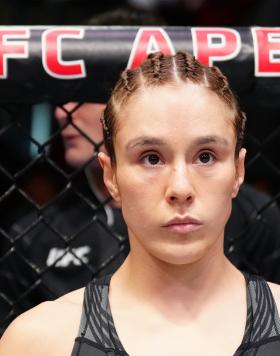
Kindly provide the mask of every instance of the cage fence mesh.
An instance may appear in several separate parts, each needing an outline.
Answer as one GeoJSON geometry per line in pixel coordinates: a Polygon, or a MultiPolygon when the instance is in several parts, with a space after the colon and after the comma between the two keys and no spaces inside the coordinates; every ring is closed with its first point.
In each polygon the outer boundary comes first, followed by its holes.
{"type": "MultiPolygon", "coordinates": [[[[15,316],[27,309],[47,299],[53,299],[66,292],[82,286],[93,277],[113,272],[127,254],[128,245],[125,225],[110,222],[103,207],[110,204],[109,199],[98,200],[89,187],[85,173],[89,167],[96,166],[97,155],[101,143],[94,142],[72,119],[72,114],[79,106],[68,112],[61,106],[68,116],[61,128],[56,124],[52,116],[49,136],[39,142],[31,133],[32,105],[1,105],[1,119],[0,140],[2,144],[0,170],[1,182],[0,214],[1,218],[0,234],[0,307],[2,331],[15,316]],[[63,158],[63,146],[61,140],[61,134],[69,125],[75,134],[92,145],[92,156],[75,169],[68,167],[63,158]]],[[[119,214],[118,209],[113,208],[113,214],[119,214]]],[[[41,116],[36,120],[42,120],[41,116]]]]}
{"type": "MultiPolygon", "coordinates": [[[[1,104],[0,115],[0,218],[0,309],[1,331],[19,314],[44,300],[53,299],[73,289],[81,287],[92,278],[113,272],[123,261],[129,250],[126,230],[119,209],[113,206],[108,198],[100,199],[93,193],[90,175],[98,174],[97,154],[102,143],[94,141],[89,132],[83,130],[75,118],[75,114],[84,103],[79,103],[69,110],[61,104],[50,102],[27,104],[1,104]],[[68,127],[74,133],[92,147],[91,157],[74,169],[68,166],[64,157],[64,148],[61,136],[68,127]],[[55,110],[58,106],[64,113],[66,118],[60,127],[55,119],[55,110]],[[44,117],[38,114],[38,104],[46,109],[44,117]]],[[[246,141],[249,153],[246,163],[248,187],[240,192],[240,200],[235,200],[233,206],[236,217],[231,218],[226,230],[225,247],[226,254],[238,267],[250,272],[257,273],[276,282],[280,282],[280,245],[279,210],[278,206],[280,193],[279,180],[278,144],[280,137],[280,125],[277,120],[271,121],[264,132],[249,120],[246,141]],[[254,189],[265,192],[257,196],[254,189]]]]}

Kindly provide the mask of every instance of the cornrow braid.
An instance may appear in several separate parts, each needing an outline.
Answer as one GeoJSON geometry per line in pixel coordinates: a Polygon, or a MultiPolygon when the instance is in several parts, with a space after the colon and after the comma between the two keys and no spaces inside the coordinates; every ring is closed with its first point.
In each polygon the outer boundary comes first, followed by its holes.
{"type": "Polygon", "coordinates": [[[151,54],[148,57],[148,58],[151,62],[153,68],[153,72],[152,73],[154,78],[160,78],[163,55],[160,51],[159,53],[151,54]]]}
{"type": "Polygon", "coordinates": [[[188,53],[180,51],[175,57],[175,62],[177,71],[179,76],[181,80],[185,81],[188,77],[191,81],[195,82],[199,82],[201,81],[201,77],[203,73],[203,68],[194,56],[188,54],[188,53]]]}
{"type": "Polygon", "coordinates": [[[235,154],[237,156],[242,146],[244,140],[244,136],[246,119],[246,114],[241,111],[237,98],[231,89],[228,81],[225,75],[221,71],[218,67],[214,66],[205,68],[207,81],[210,88],[213,91],[233,110],[234,114],[234,119],[233,121],[236,134],[236,140],[237,138],[235,154]]]}
{"type": "Polygon", "coordinates": [[[105,135],[107,138],[110,134],[110,132],[109,127],[108,127],[104,117],[104,113],[102,113],[100,119],[101,124],[102,124],[103,129],[105,133],[104,137],[105,135]]]}
{"type": "Polygon", "coordinates": [[[225,101],[232,107],[236,104],[236,101],[232,91],[229,86],[228,80],[218,67],[214,66],[212,67],[208,67],[206,68],[207,76],[207,80],[210,84],[210,88],[218,94],[221,98],[221,99],[225,101]]]}
{"type": "Polygon", "coordinates": [[[123,86],[124,90],[126,90],[128,94],[131,94],[133,92],[133,88],[131,86],[131,82],[132,74],[130,70],[126,70],[121,73],[121,77],[123,81],[123,86]]]}
{"type": "Polygon", "coordinates": [[[238,106],[237,113],[235,116],[234,125],[236,133],[237,139],[235,150],[235,155],[237,156],[239,152],[242,147],[244,139],[245,134],[245,130],[246,122],[247,118],[245,112],[241,111],[240,107],[239,109],[239,104],[237,103],[238,106]]]}
{"type": "Polygon", "coordinates": [[[174,55],[165,55],[160,52],[150,54],[147,59],[137,68],[124,70],[121,74],[120,78],[112,92],[112,94],[105,109],[103,119],[101,120],[103,127],[105,146],[110,156],[113,163],[115,163],[115,154],[113,142],[117,129],[117,122],[124,107],[131,97],[141,93],[145,88],[170,84],[188,83],[189,81],[207,88],[218,95],[223,102],[233,111],[234,117],[234,126],[237,140],[236,147],[236,156],[238,154],[243,142],[246,118],[245,114],[241,111],[236,97],[232,91],[225,75],[216,67],[207,67],[198,62],[194,56],[186,52],[179,51],[174,55]]]}
{"type": "Polygon", "coordinates": [[[161,52],[150,53],[146,61],[140,66],[145,84],[147,87],[156,85],[160,85],[172,80],[172,57],[168,56],[164,56],[161,52]]]}

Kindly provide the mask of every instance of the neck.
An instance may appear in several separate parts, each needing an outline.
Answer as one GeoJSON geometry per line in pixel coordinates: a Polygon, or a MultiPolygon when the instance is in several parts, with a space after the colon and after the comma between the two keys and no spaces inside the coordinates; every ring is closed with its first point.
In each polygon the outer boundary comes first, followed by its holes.
{"type": "Polygon", "coordinates": [[[170,301],[172,300],[179,304],[190,307],[190,303],[195,306],[205,302],[205,300],[211,302],[211,299],[228,292],[232,292],[232,288],[240,287],[240,283],[244,283],[243,277],[238,270],[236,270],[226,258],[223,252],[223,236],[221,236],[215,245],[199,260],[193,263],[182,265],[173,265],[159,260],[140,249],[141,253],[139,253],[139,246],[137,246],[137,254],[134,253],[133,246],[129,255],[123,265],[112,278],[112,283],[113,287],[117,285],[122,289],[127,291],[128,298],[136,298],[139,302],[157,305],[161,304],[170,306],[170,301]]]}

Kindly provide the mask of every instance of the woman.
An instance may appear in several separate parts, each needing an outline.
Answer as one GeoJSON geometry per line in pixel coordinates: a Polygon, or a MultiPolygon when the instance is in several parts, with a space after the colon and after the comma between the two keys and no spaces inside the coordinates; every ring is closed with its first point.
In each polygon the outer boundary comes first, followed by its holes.
{"type": "Polygon", "coordinates": [[[277,356],[280,352],[280,322],[277,311],[280,301],[279,285],[269,285],[259,278],[240,273],[225,257],[223,251],[224,228],[230,214],[232,199],[236,196],[244,178],[245,150],[242,146],[245,118],[225,78],[216,67],[203,67],[190,54],[179,52],[173,56],[165,56],[160,53],[151,55],[139,68],[123,72],[112,94],[102,119],[107,153],[99,153],[99,159],[104,171],[104,181],[113,198],[120,204],[128,228],[131,250],[126,260],[113,276],[91,282],[86,288],[71,293],[53,302],[44,303],[19,317],[8,329],[0,345],[0,355],[60,355],[87,356],[124,355],[137,356],[152,355],[197,356],[213,355],[217,356],[238,355],[277,356]],[[78,326],[81,312],[82,316],[79,331],[78,326]]]}

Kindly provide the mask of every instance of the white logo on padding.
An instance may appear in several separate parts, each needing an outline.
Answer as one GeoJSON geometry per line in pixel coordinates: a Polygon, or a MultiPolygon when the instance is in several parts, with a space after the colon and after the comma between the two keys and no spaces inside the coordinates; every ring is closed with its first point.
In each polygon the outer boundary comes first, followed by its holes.
{"type": "Polygon", "coordinates": [[[55,267],[67,267],[72,264],[76,266],[81,266],[83,262],[84,263],[88,263],[90,259],[86,256],[90,253],[91,249],[89,246],[84,246],[80,247],[72,248],[71,251],[67,251],[67,249],[53,248],[49,251],[49,254],[46,262],[47,266],[50,266],[55,265],[55,267]]]}

